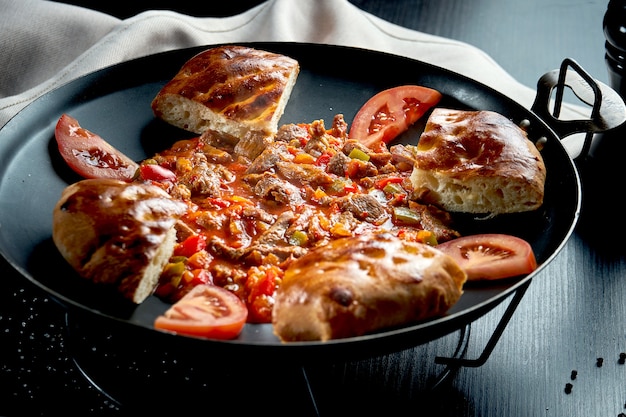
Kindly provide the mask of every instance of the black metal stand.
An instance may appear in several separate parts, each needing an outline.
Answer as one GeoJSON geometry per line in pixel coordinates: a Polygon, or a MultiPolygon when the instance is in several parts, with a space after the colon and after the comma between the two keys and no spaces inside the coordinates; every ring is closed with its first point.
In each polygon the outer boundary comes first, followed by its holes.
{"type": "MultiPolygon", "coordinates": [[[[102,395],[107,399],[111,406],[122,411],[126,410],[126,404],[121,400],[112,395],[107,389],[103,387],[81,362],[80,357],[80,353],[76,351],[81,343],[76,338],[82,337],[79,333],[78,326],[72,320],[70,313],[66,311],[65,320],[67,338],[66,347],[75,367],[87,382],[102,395]]],[[[471,329],[471,323],[458,330],[458,342],[452,355],[448,358],[443,358],[437,357],[435,361],[444,363],[446,365],[444,369],[433,377],[429,384],[429,392],[436,390],[457,371],[460,363],[463,363],[463,358],[466,353],[469,344],[471,329]]],[[[303,382],[312,415],[317,417],[321,416],[313,385],[310,379],[305,366],[301,366],[299,372],[303,382]]],[[[506,323],[500,325],[504,327],[506,323]]],[[[498,340],[493,340],[494,344],[498,340]]]]}
{"type": "Polygon", "coordinates": [[[512,316],[524,295],[530,284],[531,280],[527,280],[515,291],[509,304],[480,356],[476,359],[467,359],[463,357],[436,357],[435,362],[439,364],[444,364],[454,368],[467,367],[481,367],[487,360],[495,347],[512,316]]]}
{"type": "MultiPolygon", "coordinates": [[[[469,345],[471,330],[471,323],[458,330],[459,336],[454,353],[449,357],[435,356],[435,363],[445,365],[444,369],[434,377],[429,389],[432,391],[436,390],[456,372],[462,367],[480,367],[486,362],[493,351],[507,325],[529,286],[531,281],[527,280],[515,291],[503,315],[479,357],[475,359],[464,358],[469,345]]],[[[117,399],[100,386],[81,364],[73,349],[74,327],[70,318],[69,311],[65,315],[68,340],[67,346],[71,357],[76,368],[85,379],[98,391],[109,400],[112,406],[121,409],[125,408],[123,402],[117,399]]],[[[313,415],[319,417],[320,413],[313,387],[304,366],[301,369],[301,376],[304,382],[313,415]]]]}

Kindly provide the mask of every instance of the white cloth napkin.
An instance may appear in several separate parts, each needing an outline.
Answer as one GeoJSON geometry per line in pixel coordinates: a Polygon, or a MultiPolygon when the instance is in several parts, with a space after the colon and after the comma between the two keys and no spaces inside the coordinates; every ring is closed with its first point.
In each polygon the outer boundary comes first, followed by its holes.
{"type": "MultiPolygon", "coordinates": [[[[167,11],[148,11],[124,20],[84,8],[44,0],[0,0],[0,50],[2,54],[0,70],[0,126],[4,125],[11,117],[39,96],[82,75],[112,64],[158,52],[186,47],[231,42],[262,41],[287,41],[332,44],[366,48],[410,57],[458,72],[494,88],[528,108],[534,100],[535,91],[519,83],[484,52],[468,44],[415,31],[392,24],[357,8],[346,0],[269,0],[239,15],[222,18],[200,18],[167,11]]],[[[567,106],[561,116],[580,117],[585,111],[575,106],[567,106]]]]}

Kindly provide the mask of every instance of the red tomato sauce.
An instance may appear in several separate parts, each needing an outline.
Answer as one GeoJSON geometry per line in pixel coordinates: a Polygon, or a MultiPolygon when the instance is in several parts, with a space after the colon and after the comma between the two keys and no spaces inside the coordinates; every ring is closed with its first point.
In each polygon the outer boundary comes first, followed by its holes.
{"type": "Polygon", "coordinates": [[[206,282],[221,286],[236,294],[248,307],[248,322],[270,323],[274,293],[291,261],[334,239],[378,231],[390,231],[406,239],[434,244],[457,237],[458,233],[448,227],[450,218],[444,213],[415,201],[409,178],[412,166],[402,145],[377,147],[374,152],[358,141],[347,138],[345,121],[341,115],[335,117],[331,128],[326,129],[321,120],[308,124],[283,126],[274,141],[261,147],[255,145],[242,150],[236,145],[210,134],[177,143],[142,164],[156,164],[172,172],[173,176],[165,175],[159,170],[142,170],[159,173],[153,178],[140,178],[160,185],[175,198],[188,202],[189,209],[178,228],[178,243],[174,254],[163,272],[156,295],[170,302],[175,302],[196,285],[206,282]],[[261,153],[248,150],[262,148],[261,153]]]}

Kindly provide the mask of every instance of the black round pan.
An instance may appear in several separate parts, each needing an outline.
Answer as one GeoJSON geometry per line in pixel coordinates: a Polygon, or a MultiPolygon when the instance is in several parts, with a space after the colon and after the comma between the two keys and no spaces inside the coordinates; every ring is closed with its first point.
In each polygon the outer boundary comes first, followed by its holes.
{"type": "MultiPolygon", "coordinates": [[[[162,53],[113,66],[75,80],[39,98],[9,121],[0,131],[0,252],[18,272],[78,316],[95,320],[100,325],[127,331],[127,336],[153,341],[164,349],[226,350],[231,353],[270,355],[283,361],[317,357],[351,358],[358,355],[375,355],[421,344],[457,330],[488,312],[509,295],[541,272],[567,241],[577,221],[581,204],[581,186],[575,166],[554,131],[532,112],[488,87],[449,71],[414,60],[365,50],[313,44],[265,43],[251,46],[288,55],[300,61],[301,72],[281,122],[309,122],[320,118],[330,122],[335,114],[342,113],[349,123],[361,105],[374,94],[386,88],[404,84],[416,84],[437,89],[443,94],[442,107],[494,110],[519,123],[523,120],[530,121],[529,136],[534,140],[547,139],[542,151],[547,170],[544,206],[535,212],[483,220],[468,217],[456,219],[461,233],[499,232],[517,235],[531,242],[539,264],[537,271],[525,277],[478,285],[467,285],[460,301],[443,317],[417,324],[360,337],[323,342],[281,344],[272,333],[271,325],[247,325],[239,338],[231,341],[217,341],[170,335],[152,329],[152,321],[168,307],[154,296],[139,306],[130,305],[78,278],[61,257],[51,240],[51,214],[63,188],[80,179],[66,167],[57,150],[53,132],[56,122],[63,112],[76,118],[82,126],[98,134],[137,161],[168,147],[175,141],[191,135],[154,118],[149,104],[157,92],[178,70],[185,61],[208,46],[162,53]]],[[[416,143],[422,126],[415,126],[399,140],[416,143]]]]}

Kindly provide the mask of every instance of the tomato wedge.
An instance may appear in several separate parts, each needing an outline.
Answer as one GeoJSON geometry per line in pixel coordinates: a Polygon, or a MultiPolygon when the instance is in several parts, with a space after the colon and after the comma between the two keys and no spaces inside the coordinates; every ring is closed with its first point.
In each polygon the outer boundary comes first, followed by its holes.
{"type": "Polygon", "coordinates": [[[413,85],[404,85],[381,91],[368,100],[357,113],[352,122],[349,134],[349,138],[356,139],[372,149],[380,142],[388,143],[406,130],[424,115],[427,111],[438,103],[442,96],[438,91],[425,87],[413,85]]]}
{"type": "Polygon", "coordinates": [[[122,180],[128,182],[132,180],[139,165],[107,142],[99,136],[81,127],[77,120],[64,113],[58,121],[55,130],[55,136],[60,153],[69,167],[84,178],[110,178],[122,180]]]}
{"type": "Polygon", "coordinates": [[[520,238],[505,234],[480,234],[461,237],[439,244],[437,248],[454,258],[468,276],[468,281],[487,280],[493,280],[518,276],[530,273],[537,268],[537,262],[531,246],[528,242],[520,238]]]}
{"type": "Polygon", "coordinates": [[[238,336],[246,322],[248,313],[245,305],[236,295],[221,287],[208,284],[199,284],[192,289],[162,315],[156,318],[154,328],[176,333],[215,339],[232,339],[238,336]]]}

